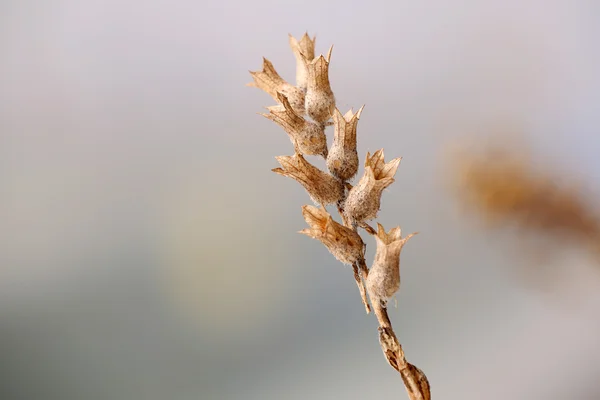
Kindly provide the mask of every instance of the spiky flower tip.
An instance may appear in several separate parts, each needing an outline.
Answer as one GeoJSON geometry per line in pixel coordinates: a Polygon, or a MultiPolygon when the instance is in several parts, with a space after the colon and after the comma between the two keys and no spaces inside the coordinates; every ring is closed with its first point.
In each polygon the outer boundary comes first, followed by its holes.
{"type": "Polygon", "coordinates": [[[260,114],[275,122],[285,130],[294,145],[296,153],[311,155],[320,155],[326,158],[328,154],[327,143],[324,126],[307,120],[294,111],[286,96],[281,93],[277,93],[278,101],[283,105],[283,111],[276,107],[269,107],[269,114],[260,114]]]}
{"type": "Polygon", "coordinates": [[[262,71],[249,71],[254,81],[247,86],[256,87],[264,91],[272,97],[275,101],[279,101],[277,93],[283,93],[289,101],[293,109],[300,115],[305,115],[305,94],[303,90],[292,85],[287,82],[278,74],[273,65],[269,60],[263,57],[263,67],[262,71]]]}
{"type": "Polygon", "coordinates": [[[305,98],[305,106],[307,114],[318,123],[325,124],[330,118],[335,106],[335,97],[331,88],[329,80],[329,65],[333,45],[329,50],[326,58],[322,54],[307,64],[307,88],[305,98]]]}
{"type": "Polygon", "coordinates": [[[306,91],[307,87],[307,79],[308,75],[307,64],[315,58],[315,36],[311,39],[306,32],[299,41],[290,34],[289,37],[289,43],[296,59],[297,66],[296,71],[296,86],[306,91]]]}
{"type": "Polygon", "coordinates": [[[293,156],[280,156],[276,157],[282,168],[275,168],[272,171],[284,176],[290,177],[300,183],[306,190],[311,198],[316,204],[324,206],[335,203],[343,197],[344,193],[344,187],[341,181],[313,166],[300,154],[296,154],[293,156]]]}
{"type": "Polygon", "coordinates": [[[345,202],[344,209],[344,213],[347,218],[354,223],[359,223],[376,218],[378,212],[380,208],[381,198],[383,190],[389,186],[394,182],[394,176],[402,158],[396,158],[387,163],[384,160],[384,152],[381,148],[371,156],[367,152],[364,174],[356,186],[351,189],[345,202]]]}
{"type": "Polygon", "coordinates": [[[357,151],[357,125],[364,106],[355,113],[350,109],[344,116],[336,107],[332,115],[334,126],[334,140],[327,159],[327,167],[332,174],[342,180],[349,180],[357,173],[359,164],[359,159],[357,151]]]}
{"type": "Polygon", "coordinates": [[[400,226],[393,228],[387,233],[382,225],[378,223],[378,230],[375,236],[377,248],[373,264],[369,272],[367,280],[367,286],[372,301],[381,301],[385,302],[397,292],[400,286],[400,253],[405,243],[417,233],[412,233],[404,238],[402,238],[400,226]]]}
{"type": "Polygon", "coordinates": [[[332,216],[323,208],[319,208],[308,205],[302,206],[302,213],[305,220],[310,227],[299,232],[322,242],[335,258],[339,261],[345,264],[351,264],[356,263],[364,257],[364,244],[360,236],[357,232],[342,225],[333,220],[332,216]]]}

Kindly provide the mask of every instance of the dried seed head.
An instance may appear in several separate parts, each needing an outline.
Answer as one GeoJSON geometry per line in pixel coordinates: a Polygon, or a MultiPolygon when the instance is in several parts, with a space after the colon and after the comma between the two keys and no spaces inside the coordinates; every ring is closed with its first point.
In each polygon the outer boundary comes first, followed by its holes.
{"type": "Polygon", "coordinates": [[[306,111],[311,118],[317,122],[322,124],[328,121],[335,106],[335,98],[331,89],[328,75],[330,58],[333,46],[331,46],[326,59],[322,54],[307,64],[308,77],[307,78],[307,89],[305,97],[305,105],[306,111]]]}
{"type": "Polygon", "coordinates": [[[304,90],[307,88],[307,79],[308,73],[307,68],[307,64],[315,58],[315,36],[311,39],[306,32],[298,42],[290,33],[289,38],[289,43],[296,58],[297,65],[296,74],[296,86],[304,90]]]}
{"type": "Polygon", "coordinates": [[[283,110],[280,110],[274,107],[269,108],[269,114],[260,114],[280,125],[288,134],[294,146],[296,153],[300,154],[315,155],[320,155],[326,158],[328,153],[326,136],[324,130],[324,126],[310,121],[306,121],[303,117],[299,115],[294,111],[285,95],[278,93],[278,101],[282,104],[283,110]]]}
{"type": "Polygon", "coordinates": [[[272,171],[284,176],[290,177],[300,183],[306,190],[313,201],[319,205],[325,205],[334,203],[341,199],[344,194],[344,190],[343,183],[334,177],[324,172],[310,164],[300,153],[293,156],[280,156],[276,157],[277,161],[281,164],[282,168],[275,168],[272,171]]]}
{"type": "Polygon", "coordinates": [[[413,233],[404,238],[401,237],[401,230],[399,226],[392,229],[387,233],[382,225],[378,224],[378,233],[375,235],[377,247],[374,262],[369,272],[367,280],[367,285],[372,301],[386,301],[396,293],[400,286],[400,262],[399,264],[400,253],[404,244],[417,233],[413,233]]]}
{"type": "Polygon", "coordinates": [[[299,232],[322,242],[333,255],[341,262],[345,264],[353,264],[364,258],[364,245],[360,236],[357,232],[342,225],[334,221],[330,214],[323,208],[319,208],[308,205],[302,206],[302,213],[305,220],[310,227],[299,232]]]}
{"type": "Polygon", "coordinates": [[[376,218],[378,212],[380,208],[381,195],[384,189],[391,185],[394,181],[394,176],[402,158],[394,159],[387,163],[384,162],[384,153],[382,148],[374,153],[372,157],[367,153],[365,164],[365,173],[356,186],[351,189],[345,202],[344,208],[344,212],[347,218],[354,223],[358,223],[376,218]]]}
{"type": "Polygon", "coordinates": [[[364,107],[363,105],[355,115],[351,109],[343,116],[336,107],[333,113],[334,133],[334,140],[327,159],[327,166],[330,172],[335,176],[343,180],[350,180],[358,171],[359,160],[357,152],[357,142],[356,131],[359,118],[364,107]]]}
{"type": "Polygon", "coordinates": [[[279,75],[270,61],[263,57],[263,71],[249,71],[254,81],[247,86],[256,87],[264,91],[272,97],[275,101],[279,101],[277,93],[282,93],[286,96],[294,110],[300,115],[305,115],[305,110],[304,106],[305,100],[304,90],[293,86],[287,82],[279,75]]]}

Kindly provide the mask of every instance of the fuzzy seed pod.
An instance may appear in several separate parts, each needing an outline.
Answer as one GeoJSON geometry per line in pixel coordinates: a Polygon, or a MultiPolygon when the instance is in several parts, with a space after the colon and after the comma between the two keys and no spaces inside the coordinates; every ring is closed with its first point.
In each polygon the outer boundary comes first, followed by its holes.
{"type": "Polygon", "coordinates": [[[254,81],[247,86],[256,87],[264,91],[272,97],[275,101],[279,101],[278,98],[277,93],[281,93],[285,95],[289,101],[293,109],[300,115],[305,115],[305,109],[304,105],[305,101],[305,97],[304,90],[293,86],[287,82],[279,75],[270,61],[263,57],[263,71],[249,71],[254,81]]]}
{"type": "Polygon", "coordinates": [[[299,232],[322,242],[336,259],[345,264],[353,264],[364,258],[364,244],[360,236],[357,232],[342,225],[333,220],[331,216],[323,207],[319,208],[308,205],[302,207],[303,217],[310,228],[305,229],[299,232]]]}
{"type": "Polygon", "coordinates": [[[382,225],[378,224],[378,231],[375,237],[377,247],[374,262],[369,272],[366,284],[370,295],[372,302],[379,301],[385,302],[397,292],[400,286],[400,253],[405,243],[417,233],[413,233],[404,238],[401,237],[401,231],[400,227],[393,228],[387,233],[382,225]]]}
{"type": "Polygon", "coordinates": [[[381,195],[384,189],[391,185],[394,181],[394,176],[402,158],[394,159],[387,163],[384,162],[384,153],[382,148],[374,153],[372,157],[367,152],[364,174],[356,186],[351,189],[345,202],[344,209],[344,213],[347,218],[354,223],[358,223],[376,218],[378,212],[380,208],[381,195]]]}
{"type": "Polygon", "coordinates": [[[359,118],[364,106],[354,115],[351,109],[343,116],[336,107],[333,113],[334,133],[334,140],[327,159],[327,166],[330,172],[335,176],[345,181],[351,179],[358,172],[359,160],[357,152],[357,140],[356,131],[359,118]]]}
{"type": "Polygon", "coordinates": [[[269,108],[269,114],[260,114],[275,122],[283,128],[288,134],[294,146],[296,153],[310,155],[320,155],[326,158],[328,154],[327,143],[327,139],[324,130],[324,126],[310,121],[307,121],[301,116],[296,113],[291,106],[285,95],[278,93],[278,100],[284,108],[283,112],[272,107],[269,108]]]}
{"type": "Polygon", "coordinates": [[[307,82],[307,89],[305,97],[305,105],[306,111],[311,118],[317,122],[323,124],[328,121],[335,106],[335,98],[330,85],[328,73],[329,73],[329,64],[333,45],[329,50],[326,59],[322,54],[307,64],[308,77],[307,82]]]}
{"type": "Polygon", "coordinates": [[[298,42],[290,33],[289,38],[289,44],[296,58],[297,65],[296,72],[296,86],[304,90],[307,88],[307,64],[315,58],[315,36],[311,39],[306,32],[298,42]]]}
{"type": "Polygon", "coordinates": [[[272,171],[284,176],[290,177],[298,182],[304,187],[315,204],[323,206],[334,203],[341,199],[344,194],[344,188],[342,182],[325,172],[324,172],[310,164],[300,153],[293,156],[279,156],[275,159],[281,164],[282,168],[275,168],[272,171]]]}

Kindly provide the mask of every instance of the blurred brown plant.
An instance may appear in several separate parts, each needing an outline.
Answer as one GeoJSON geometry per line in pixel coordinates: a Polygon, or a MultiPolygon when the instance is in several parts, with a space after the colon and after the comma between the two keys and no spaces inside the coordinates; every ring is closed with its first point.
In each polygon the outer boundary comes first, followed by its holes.
{"type": "Polygon", "coordinates": [[[400,283],[399,259],[402,248],[412,234],[402,239],[400,227],[394,228],[387,234],[380,224],[378,233],[365,222],[375,218],[380,208],[382,191],[392,183],[401,158],[397,158],[385,163],[383,149],[377,151],[372,156],[367,152],[364,175],[354,188],[348,181],[357,173],[359,162],[356,147],[357,124],[363,108],[355,114],[351,110],[343,116],[336,107],[335,98],[329,82],[329,68],[332,46],[326,57],[322,55],[315,57],[315,41],[306,34],[299,41],[290,35],[289,42],[297,61],[296,86],[291,85],[281,78],[267,59],[263,59],[263,71],[250,72],[255,82],[249,85],[259,87],[280,104],[268,108],[271,114],[262,114],[283,127],[290,137],[294,145],[295,155],[275,157],[282,167],[273,169],[277,173],[294,179],[304,187],[312,199],[320,208],[308,205],[303,206],[302,214],[309,227],[299,232],[323,243],[333,256],[342,263],[352,265],[355,280],[367,313],[373,308],[379,324],[379,339],[382,350],[388,362],[401,375],[410,400],[427,400],[431,399],[429,382],[421,370],[408,362],[390,322],[387,311],[387,299],[399,289],[400,283]],[[358,231],[359,227],[376,236],[377,252],[370,271],[364,259],[365,245],[358,231]],[[303,155],[319,155],[326,158],[328,171],[322,171],[308,162],[303,155]],[[343,224],[337,223],[324,207],[335,202],[343,224]],[[334,124],[334,138],[332,147],[328,150],[324,131],[326,127],[334,124]],[[306,113],[313,121],[305,120],[306,113]],[[371,301],[371,307],[367,299],[367,293],[371,301]]]}
{"type": "Polygon", "coordinates": [[[536,168],[533,157],[522,144],[518,146],[503,145],[490,145],[482,151],[460,151],[454,159],[452,171],[455,192],[464,209],[481,216],[489,228],[516,227],[518,232],[535,235],[543,238],[551,244],[545,251],[555,251],[569,245],[583,246],[598,253],[600,240],[600,220],[598,216],[598,210],[591,206],[587,195],[582,189],[582,185],[564,172],[556,169],[554,165],[547,164],[540,168],[536,168]]]}

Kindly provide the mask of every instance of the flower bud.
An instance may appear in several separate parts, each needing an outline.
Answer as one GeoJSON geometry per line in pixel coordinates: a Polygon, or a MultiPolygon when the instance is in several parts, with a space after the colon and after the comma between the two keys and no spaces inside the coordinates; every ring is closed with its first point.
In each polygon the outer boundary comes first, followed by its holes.
{"type": "Polygon", "coordinates": [[[289,43],[296,58],[297,67],[296,70],[296,86],[304,90],[307,88],[307,79],[308,73],[307,68],[307,64],[315,58],[315,36],[311,39],[306,32],[298,42],[290,33],[289,38],[289,43]]]}
{"type": "Polygon", "coordinates": [[[324,126],[306,120],[294,111],[285,95],[278,93],[278,99],[285,110],[279,110],[274,107],[269,108],[269,114],[260,114],[280,125],[288,134],[294,146],[296,153],[300,154],[315,155],[322,155],[325,159],[328,153],[326,136],[324,130],[324,126]]]}
{"type": "Polygon", "coordinates": [[[372,157],[367,152],[364,175],[356,185],[350,190],[344,205],[344,213],[348,219],[354,223],[358,223],[376,218],[378,212],[380,208],[381,195],[384,189],[391,185],[394,181],[394,176],[402,158],[397,158],[387,163],[384,162],[384,153],[382,148],[374,153],[372,157]]]}
{"type": "Polygon", "coordinates": [[[305,97],[305,105],[306,111],[311,118],[317,122],[323,124],[328,121],[335,106],[335,98],[331,88],[328,75],[330,58],[333,46],[330,49],[326,58],[322,55],[314,59],[307,64],[307,70],[308,74],[307,83],[307,89],[305,97]]]}
{"type": "Polygon", "coordinates": [[[364,106],[354,115],[351,109],[343,116],[336,107],[333,113],[334,133],[334,140],[327,159],[327,166],[330,172],[335,176],[345,181],[351,179],[358,171],[359,160],[357,152],[357,143],[356,130],[359,118],[364,106]]]}
{"type": "Polygon", "coordinates": [[[281,164],[282,168],[275,168],[272,171],[284,176],[290,177],[300,183],[306,190],[313,201],[317,204],[323,206],[334,203],[341,199],[344,194],[344,190],[343,183],[334,177],[310,164],[300,153],[293,156],[279,156],[275,159],[281,164]]]}
{"type": "Polygon", "coordinates": [[[279,101],[277,94],[279,92],[285,95],[289,101],[293,109],[300,115],[305,115],[305,110],[304,106],[305,100],[304,90],[293,86],[287,82],[279,75],[270,61],[263,57],[263,71],[249,71],[254,81],[247,86],[256,87],[264,91],[272,97],[275,101],[279,101]]]}
{"type": "Polygon", "coordinates": [[[369,272],[367,280],[367,286],[372,302],[381,301],[385,302],[397,292],[400,286],[400,253],[404,244],[417,233],[413,233],[404,238],[401,237],[401,231],[400,227],[393,228],[387,233],[382,225],[378,224],[378,231],[375,237],[377,247],[374,262],[369,272]]]}
{"type": "Polygon", "coordinates": [[[319,208],[308,205],[302,206],[302,213],[305,220],[310,227],[299,232],[322,242],[336,259],[345,264],[353,264],[364,258],[364,244],[360,236],[357,232],[342,225],[333,220],[330,214],[323,207],[319,208]]]}

